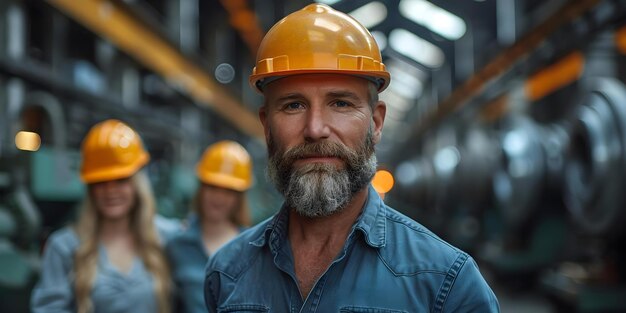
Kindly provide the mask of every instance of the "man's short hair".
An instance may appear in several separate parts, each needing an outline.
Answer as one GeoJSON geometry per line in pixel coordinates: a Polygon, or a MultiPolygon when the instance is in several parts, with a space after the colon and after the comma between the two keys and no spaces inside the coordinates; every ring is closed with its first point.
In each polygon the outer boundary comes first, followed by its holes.
{"type": "Polygon", "coordinates": [[[370,82],[368,84],[368,103],[371,109],[373,110],[376,104],[378,103],[379,99],[378,89],[376,85],[374,83],[370,82]]]}

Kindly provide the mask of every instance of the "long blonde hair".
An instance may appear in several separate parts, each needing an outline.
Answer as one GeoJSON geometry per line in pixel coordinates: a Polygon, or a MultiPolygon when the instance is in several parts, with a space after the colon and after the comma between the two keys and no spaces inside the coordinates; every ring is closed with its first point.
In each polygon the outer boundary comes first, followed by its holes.
{"type": "MultiPolygon", "coordinates": [[[[156,207],[152,190],[148,177],[142,172],[138,172],[130,178],[132,184],[135,188],[137,196],[137,201],[131,212],[131,230],[136,241],[138,253],[147,269],[152,274],[159,313],[170,313],[170,274],[168,265],[160,244],[158,234],[154,225],[154,219],[156,207]]],[[[90,297],[97,273],[99,216],[89,191],[83,203],[81,215],[75,229],[81,242],[75,254],[74,265],[75,276],[74,287],[76,303],[78,313],[87,313],[93,311],[93,304],[90,297]]]]}

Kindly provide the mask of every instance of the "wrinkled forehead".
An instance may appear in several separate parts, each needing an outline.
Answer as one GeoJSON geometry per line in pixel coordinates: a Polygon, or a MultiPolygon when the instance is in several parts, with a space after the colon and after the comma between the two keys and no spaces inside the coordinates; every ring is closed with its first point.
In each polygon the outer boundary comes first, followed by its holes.
{"type": "Polygon", "coordinates": [[[311,96],[318,96],[332,94],[343,94],[353,96],[360,100],[368,101],[370,97],[369,92],[372,88],[376,94],[376,85],[365,77],[359,76],[340,74],[305,74],[301,75],[296,75],[277,78],[268,84],[263,92],[266,102],[282,98],[289,95],[306,97],[311,96]]]}

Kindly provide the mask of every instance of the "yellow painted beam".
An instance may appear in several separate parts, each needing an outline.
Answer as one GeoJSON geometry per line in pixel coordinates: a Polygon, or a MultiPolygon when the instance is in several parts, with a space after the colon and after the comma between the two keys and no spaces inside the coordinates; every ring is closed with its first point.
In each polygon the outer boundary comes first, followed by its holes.
{"type": "Polygon", "coordinates": [[[499,119],[507,113],[510,109],[509,104],[510,101],[508,93],[500,95],[483,105],[480,110],[479,113],[480,120],[489,123],[494,122],[499,119]]]}
{"type": "Polygon", "coordinates": [[[96,33],[112,42],[121,50],[125,52],[142,64],[175,84],[188,94],[200,104],[211,108],[246,134],[264,140],[264,132],[257,116],[247,109],[237,100],[230,95],[226,89],[218,85],[208,74],[187,58],[175,47],[161,37],[116,2],[105,0],[47,0],[48,2],[96,33]]]}
{"type": "Polygon", "coordinates": [[[581,52],[576,51],[571,53],[557,62],[543,69],[529,78],[525,84],[525,94],[528,99],[532,101],[536,101],[573,82],[579,79],[582,74],[585,62],[585,58],[581,52]]]}
{"type": "Polygon", "coordinates": [[[615,34],[615,40],[616,46],[619,52],[626,55],[626,26],[623,26],[617,30],[615,34]]]}
{"type": "Polygon", "coordinates": [[[263,32],[260,27],[258,19],[255,13],[248,8],[247,0],[221,0],[222,5],[230,15],[229,20],[232,27],[238,31],[242,39],[248,46],[253,58],[256,58],[257,51],[263,38],[263,32]]]}

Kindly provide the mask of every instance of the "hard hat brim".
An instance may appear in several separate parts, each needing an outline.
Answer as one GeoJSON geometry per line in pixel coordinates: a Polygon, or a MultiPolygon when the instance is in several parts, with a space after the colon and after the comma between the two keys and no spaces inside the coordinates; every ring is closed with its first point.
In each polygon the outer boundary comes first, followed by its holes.
{"type": "Polygon", "coordinates": [[[386,89],[390,82],[390,74],[385,71],[366,71],[352,70],[354,71],[339,69],[304,69],[302,70],[289,70],[276,72],[264,73],[250,75],[249,79],[249,83],[252,89],[262,94],[263,93],[263,89],[267,84],[277,80],[275,79],[265,83],[263,82],[270,78],[277,78],[277,79],[289,76],[312,74],[331,74],[348,75],[362,77],[373,78],[373,81],[378,82],[377,87],[379,93],[386,89]]]}
{"type": "Polygon", "coordinates": [[[141,169],[144,165],[148,163],[150,157],[146,154],[142,154],[138,160],[133,163],[123,167],[117,166],[109,168],[105,168],[97,170],[90,170],[85,173],[81,173],[81,179],[84,183],[89,184],[127,178],[133,175],[141,169]]]}
{"type": "Polygon", "coordinates": [[[239,179],[235,178],[230,175],[223,174],[219,173],[198,173],[198,177],[200,181],[206,184],[237,191],[242,192],[250,189],[251,183],[243,179],[239,179]]]}

